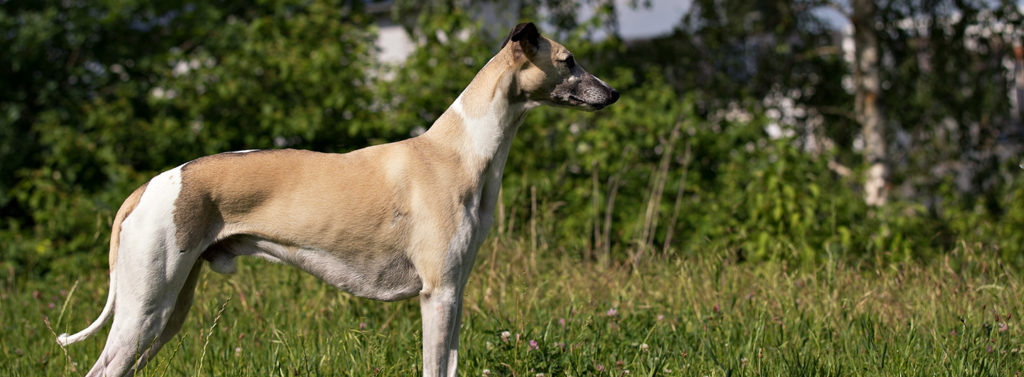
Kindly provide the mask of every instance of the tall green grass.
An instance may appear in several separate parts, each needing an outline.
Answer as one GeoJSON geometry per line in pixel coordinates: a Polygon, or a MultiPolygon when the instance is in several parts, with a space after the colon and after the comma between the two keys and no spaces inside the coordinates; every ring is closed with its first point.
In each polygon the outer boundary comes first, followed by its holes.
{"type": "MultiPolygon", "coordinates": [[[[965,245],[937,261],[876,265],[831,259],[814,268],[791,268],[780,262],[736,263],[714,251],[704,256],[647,261],[636,268],[562,258],[555,251],[533,256],[527,243],[491,241],[482,250],[467,289],[461,338],[460,371],[463,376],[779,376],[1012,376],[1024,374],[1024,332],[1021,327],[1024,290],[1019,272],[965,245]]],[[[190,317],[181,333],[144,370],[143,376],[407,376],[421,374],[420,324],[417,300],[385,304],[344,294],[295,269],[251,259],[240,262],[238,274],[227,276],[205,271],[190,317]]],[[[106,332],[63,349],[54,342],[55,333],[80,331],[99,314],[107,293],[106,271],[81,271],[77,276],[52,276],[43,281],[5,281],[0,292],[0,376],[83,376],[100,353],[106,332]]]]}

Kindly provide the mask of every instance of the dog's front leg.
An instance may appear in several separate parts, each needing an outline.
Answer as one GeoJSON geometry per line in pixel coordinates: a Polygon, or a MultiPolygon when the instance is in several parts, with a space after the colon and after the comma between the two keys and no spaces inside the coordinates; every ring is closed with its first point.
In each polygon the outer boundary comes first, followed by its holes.
{"type": "Polygon", "coordinates": [[[444,376],[453,377],[457,375],[457,360],[459,329],[462,300],[462,287],[445,287],[420,294],[423,336],[423,376],[428,377],[444,376]]]}

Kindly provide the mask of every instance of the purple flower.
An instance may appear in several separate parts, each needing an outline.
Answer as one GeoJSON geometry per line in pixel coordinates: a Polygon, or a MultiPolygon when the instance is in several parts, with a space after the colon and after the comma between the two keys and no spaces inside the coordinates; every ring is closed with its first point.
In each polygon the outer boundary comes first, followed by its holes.
{"type": "Polygon", "coordinates": [[[610,317],[615,316],[616,316],[618,312],[617,311],[615,308],[611,308],[607,311],[606,315],[610,317]]]}
{"type": "Polygon", "coordinates": [[[538,344],[535,340],[531,339],[529,342],[530,349],[537,350],[539,349],[539,345],[538,344]]]}

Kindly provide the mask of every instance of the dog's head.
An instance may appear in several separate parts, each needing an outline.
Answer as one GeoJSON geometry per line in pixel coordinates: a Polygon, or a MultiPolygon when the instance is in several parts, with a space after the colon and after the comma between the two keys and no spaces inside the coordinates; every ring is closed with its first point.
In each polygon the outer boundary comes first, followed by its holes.
{"type": "Polygon", "coordinates": [[[599,79],[584,70],[575,60],[572,53],[560,44],[540,35],[534,23],[522,23],[514,27],[502,47],[509,49],[518,68],[516,79],[519,95],[523,96],[529,101],[593,111],[603,108],[615,102],[619,97],[619,93],[599,79]]]}

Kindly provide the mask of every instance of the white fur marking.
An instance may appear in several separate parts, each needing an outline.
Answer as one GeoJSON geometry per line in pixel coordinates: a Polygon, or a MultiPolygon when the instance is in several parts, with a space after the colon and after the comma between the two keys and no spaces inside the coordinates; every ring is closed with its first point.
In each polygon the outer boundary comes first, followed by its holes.
{"type": "MultiPolygon", "coordinates": [[[[183,253],[176,241],[176,227],[173,220],[174,204],[181,190],[181,165],[158,175],[150,181],[135,210],[123,220],[119,251],[115,267],[119,272],[117,283],[118,296],[126,298],[148,297],[160,293],[147,290],[153,286],[179,286],[187,274],[175,274],[180,268],[176,265],[194,262],[194,257],[182,257],[183,253]],[[148,276],[136,276],[141,273],[148,276]],[[150,284],[138,284],[143,281],[150,284]]],[[[117,315],[138,316],[143,317],[147,316],[138,305],[126,303],[118,303],[117,315]]]]}
{"type": "Polygon", "coordinates": [[[515,123],[512,117],[516,116],[517,111],[511,111],[508,101],[500,93],[496,93],[488,105],[488,112],[477,118],[471,118],[465,112],[462,104],[463,96],[468,94],[464,91],[454,102],[451,107],[461,118],[467,134],[469,135],[473,150],[477,156],[486,157],[493,157],[500,146],[505,131],[501,126],[515,123]]]}

